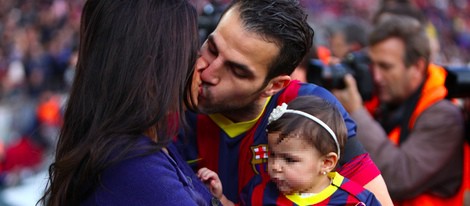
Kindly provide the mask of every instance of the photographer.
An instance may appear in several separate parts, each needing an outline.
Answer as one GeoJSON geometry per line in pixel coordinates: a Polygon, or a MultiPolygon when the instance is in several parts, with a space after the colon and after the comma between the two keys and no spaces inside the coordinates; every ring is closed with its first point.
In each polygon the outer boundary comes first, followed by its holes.
{"type": "Polygon", "coordinates": [[[446,98],[447,90],[444,84],[446,77],[446,72],[443,68],[430,63],[430,51],[429,42],[424,30],[419,22],[411,18],[402,16],[392,16],[377,25],[369,38],[369,55],[371,62],[373,77],[380,105],[372,115],[364,108],[362,99],[356,85],[356,81],[351,74],[345,76],[346,89],[332,91],[358,124],[358,137],[381,171],[393,200],[398,205],[462,205],[461,187],[463,172],[463,158],[464,132],[463,115],[459,108],[446,98]]]}

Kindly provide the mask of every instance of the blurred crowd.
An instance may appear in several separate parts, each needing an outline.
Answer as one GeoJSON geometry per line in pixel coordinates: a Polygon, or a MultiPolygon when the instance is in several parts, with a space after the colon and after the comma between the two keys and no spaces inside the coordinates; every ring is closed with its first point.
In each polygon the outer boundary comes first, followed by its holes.
{"type": "Polygon", "coordinates": [[[40,0],[36,1],[26,0],[1,0],[0,5],[0,105],[0,185],[7,186],[18,184],[24,176],[33,174],[44,167],[43,160],[55,143],[61,121],[61,105],[73,78],[74,67],[76,59],[76,51],[78,47],[78,35],[81,10],[84,2],[80,0],[40,0]]]}
{"type": "MultiPolygon", "coordinates": [[[[17,184],[23,176],[45,167],[43,157],[51,153],[61,122],[61,107],[73,80],[79,36],[80,13],[85,0],[1,0],[0,5],[0,151],[0,184],[5,186],[17,184]]],[[[436,64],[470,65],[470,0],[412,0],[428,20],[432,26],[429,32],[437,39],[439,51],[436,64]]],[[[367,28],[371,26],[374,13],[378,10],[382,1],[356,0],[302,0],[301,2],[309,12],[309,20],[315,30],[315,44],[329,46],[327,28],[341,19],[351,19],[362,24],[367,28]]],[[[207,27],[207,31],[201,31],[200,36],[207,35],[211,25],[217,23],[215,20],[229,0],[193,0],[201,15],[201,26],[207,27]]]]}
{"type": "MultiPolygon", "coordinates": [[[[409,0],[424,16],[431,26],[428,32],[438,40],[439,53],[436,59],[436,63],[447,65],[468,65],[470,62],[470,1],[466,0],[409,0]]],[[[316,33],[316,43],[328,46],[327,39],[327,32],[324,28],[344,19],[348,19],[362,25],[367,29],[371,27],[372,21],[374,16],[384,2],[407,2],[407,0],[387,0],[379,1],[357,0],[317,0],[319,1],[302,0],[303,4],[309,12],[309,20],[311,21],[316,33]]]]}

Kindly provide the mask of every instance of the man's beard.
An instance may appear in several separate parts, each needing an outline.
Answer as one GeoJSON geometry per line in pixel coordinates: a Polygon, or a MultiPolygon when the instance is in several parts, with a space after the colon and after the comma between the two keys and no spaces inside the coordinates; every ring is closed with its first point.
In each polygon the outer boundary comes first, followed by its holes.
{"type": "MultiPolygon", "coordinates": [[[[258,115],[258,106],[256,102],[259,97],[260,93],[258,92],[243,99],[244,100],[235,99],[239,101],[225,101],[213,103],[209,101],[209,104],[204,104],[203,102],[199,102],[198,108],[198,112],[206,114],[214,114],[218,113],[222,114],[227,117],[235,116],[239,117],[246,116],[248,117],[254,115],[258,115]]],[[[210,93],[207,97],[211,99],[210,93]]]]}

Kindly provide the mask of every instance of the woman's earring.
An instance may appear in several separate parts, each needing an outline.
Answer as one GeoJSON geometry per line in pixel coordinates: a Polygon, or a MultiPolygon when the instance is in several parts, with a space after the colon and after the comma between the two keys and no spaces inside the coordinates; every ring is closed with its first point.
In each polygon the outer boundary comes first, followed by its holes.
{"type": "Polygon", "coordinates": [[[324,171],[320,174],[325,175],[326,175],[326,171],[324,171]]]}

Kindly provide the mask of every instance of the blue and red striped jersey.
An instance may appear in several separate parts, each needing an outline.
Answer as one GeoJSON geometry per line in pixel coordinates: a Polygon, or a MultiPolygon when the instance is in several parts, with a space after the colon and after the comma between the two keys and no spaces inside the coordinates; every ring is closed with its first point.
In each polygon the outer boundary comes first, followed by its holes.
{"type": "Polygon", "coordinates": [[[374,206],[381,205],[372,193],[361,186],[335,172],[332,172],[327,175],[331,178],[332,182],[329,186],[320,192],[314,195],[307,195],[295,194],[285,195],[281,193],[273,182],[268,181],[255,187],[255,191],[261,192],[253,196],[248,204],[246,201],[245,205],[282,206],[293,206],[316,205],[343,205],[374,206]]]}
{"type": "MultiPolygon", "coordinates": [[[[192,112],[187,112],[186,116],[191,128],[182,131],[178,138],[176,144],[181,154],[191,165],[195,171],[199,168],[206,167],[216,172],[223,183],[223,191],[227,198],[235,203],[239,203],[241,198],[250,197],[254,187],[262,182],[262,176],[267,176],[266,168],[267,166],[267,137],[266,128],[269,115],[274,108],[284,102],[287,103],[298,96],[309,95],[319,96],[336,105],[342,114],[348,129],[348,137],[352,137],[356,135],[356,125],[339,102],[330,92],[323,88],[312,84],[301,83],[297,81],[292,81],[287,87],[272,97],[267,103],[263,112],[259,118],[247,123],[235,123],[227,124],[222,115],[218,114],[212,115],[196,114],[192,112]]],[[[376,166],[370,161],[369,164],[354,164],[350,174],[367,174],[367,177],[362,177],[367,182],[373,179],[380,173],[376,166]]],[[[356,161],[370,160],[370,157],[363,150],[361,157],[353,159],[356,161]]]]}

